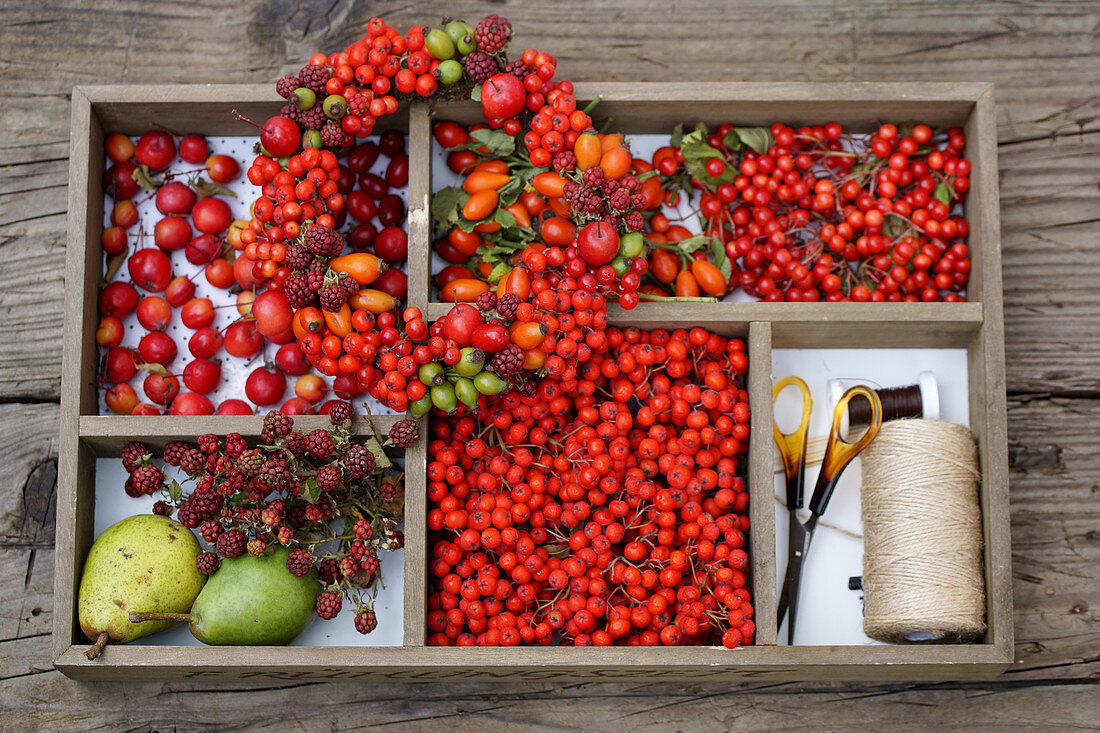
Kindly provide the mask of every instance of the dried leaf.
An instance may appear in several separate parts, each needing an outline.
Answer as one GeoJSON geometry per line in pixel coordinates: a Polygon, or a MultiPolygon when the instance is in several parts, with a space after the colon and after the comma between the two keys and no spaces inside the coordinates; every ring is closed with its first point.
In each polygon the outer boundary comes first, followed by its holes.
{"type": "Polygon", "coordinates": [[[223,184],[212,182],[200,177],[192,183],[192,187],[196,192],[199,199],[219,195],[236,197],[236,193],[223,184]]]}
{"type": "Polygon", "coordinates": [[[382,446],[376,438],[372,437],[365,440],[363,444],[375,457],[376,461],[376,470],[383,470],[391,466],[392,463],[386,454],[382,446]]]}
{"type": "Polygon", "coordinates": [[[157,181],[153,179],[152,173],[148,166],[142,164],[137,166],[131,176],[134,181],[142,188],[149,190],[157,190],[164,182],[163,180],[157,181]]]}
{"type": "Polygon", "coordinates": [[[320,498],[322,492],[317,483],[315,478],[311,477],[301,484],[301,492],[303,497],[309,502],[314,503],[320,498]]]}
{"type": "Polygon", "coordinates": [[[108,256],[106,260],[106,269],[103,282],[107,283],[111,281],[126,261],[130,252],[128,244],[122,251],[116,254],[108,256]]]}

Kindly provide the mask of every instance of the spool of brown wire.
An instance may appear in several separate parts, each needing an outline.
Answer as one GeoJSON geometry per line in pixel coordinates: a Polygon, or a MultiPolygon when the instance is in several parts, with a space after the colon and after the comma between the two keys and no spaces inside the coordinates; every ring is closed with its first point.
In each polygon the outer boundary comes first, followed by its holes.
{"type": "MultiPolygon", "coordinates": [[[[920,418],[923,413],[923,405],[920,385],[911,385],[900,387],[875,390],[882,404],[882,421],[910,418],[920,418]]],[[[858,395],[848,403],[848,414],[850,427],[861,427],[871,423],[871,405],[867,398],[858,395]]]]}

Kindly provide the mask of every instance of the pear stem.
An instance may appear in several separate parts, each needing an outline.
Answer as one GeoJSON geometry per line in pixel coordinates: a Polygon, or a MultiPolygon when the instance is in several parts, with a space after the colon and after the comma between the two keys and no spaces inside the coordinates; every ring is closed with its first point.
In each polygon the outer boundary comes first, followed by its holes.
{"type": "Polygon", "coordinates": [[[98,637],[94,645],[85,652],[85,656],[90,660],[96,659],[100,654],[109,641],[109,633],[106,631],[102,631],[98,637]]]}
{"type": "Polygon", "coordinates": [[[138,623],[146,621],[162,621],[191,622],[196,618],[193,614],[173,613],[147,612],[129,612],[129,619],[131,623],[138,623]]]}

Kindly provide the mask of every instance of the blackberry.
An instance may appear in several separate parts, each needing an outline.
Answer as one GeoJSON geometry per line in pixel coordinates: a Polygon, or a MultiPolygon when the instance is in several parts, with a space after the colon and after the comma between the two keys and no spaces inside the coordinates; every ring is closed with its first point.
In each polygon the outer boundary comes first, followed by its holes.
{"type": "Polygon", "coordinates": [[[289,545],[293,538],[293,529],[288,526],[283,526],[278,529],[276,538],[279,543],[285,546],[289,545]]]}
{"type": "Polygon", "coordinates": [[[319,103],[307,110],[300,112],[300,121],[301,126],[311,130],[322,130],[328,119],[319,103]]]}
{"type": "Polygon", "coordinates": [[[340,123],[331,121],[324,124],[321,130],[321,140],[324,145],[331,148],[339,148],[347,146],[350,142],[350,135],[344,131],[340,123]]]}
{"type": "Polygon", "coordinates": [[[258,476],[262,483],[270,489],[276,491],[284,490],[290,485],[290,463],[284,458],[276,456],[272,456],[266,460],[258,476]]]}
{"type": "Polygon", "coordinates": [[[338,255],[343,248],[343,241],[339,234],[332,228],[319,224],[313,224],[306,230],[305,239],[305,246],[311,253],[319,257],[332,257],[338,255]]]}
{"type": "Polygon", "coordinates": [[[210,576],[219,569],[221,561],[218,555],[210,551],[205,551],[196,558],[196,565],[201,574],[210,576]]]}
{"type": "Polygon", "coordinates": [[[197,442],[199,447],[204,453],[213,454],[218,452],[219,446],[217,436],[211,433],[198,436],[197,442]]]}
{"type": "Polygon", "coordinates": [[[535,68],[527,65],[522,62],[523,61],[518,59],[508,63],[505,68],[505,72],[513,75],[522,81],[527,76],[530,74],[535,73],[535,68]]]}
{"type": "Polygon", "coordinates": [[[488,291],[476,297],[475,302],[478,308],[487,311],[493,310],[497,304],[497,298],[494,292],[488,291]]]}
{"type": "Polygon", "coordinates": [[[346,288],[336,283],[322,289],[319,295],[319,300],[322,310],[333,312],[340,311],[342,307],[346,304],[349,296],[346,288]]]}
{"type": "Polygon", "coordinates": [[[145,444],[139,441],[130,441],[124,447],[121,452],[121,457],[125,470],[131,474],[140,466],[145,465],[152,456],[145,444]]]}
{"type": "MultiPolygon", "coordinates": [[[[315,294],[320,291],[324,284],[325,274],[323,271],[315,270],[311,270],[306,275],[307,286],[311,293],[315,294]]],[[[316,262],[323,262],[319,258],[316,262]]]]}
{"type": "Polygon", "coordinates": [[[246,549],[248,554],[253,557],[262,557],[265,553],[267,544],[264,540],[258,539],[252,539],[247,544],[246,549]]]}
{"type": "Polygon", "coordinates": [[[552,158],[552,165],[555,170],[560,171],[573,171],[576,167],[576,159],[575,154],[571,151],[566,150],[558,153],[552,158]]]}
{"type": "Polygon", "coordinates": [[[355,629],[360,633],[365,635],[368,634],[377,628],[377,618],[373,610],[362,610],[356,614],[354,622],[355,629]]]}
{"type": "Polygon", "coordinates": [[[293,121],[300,126],[302,122],[302,113],[294,104],[285,104],[280,110],[280,116],[285,117],[293,121]]]}
{"type": "Polygon", "coordinates": [[[374,454],[363,445],[354,444],[349,447],[342,460],[344,468],[348,471],[351,476],[357,479],[365,478],[375,470],[376,462],[374,454]]]}
{"type": "Polygon", "coordinates": [[[190,529],[198,527],[203,520],[198,515],[190,501],[184,501],[179,507],[177,515],[178,521],[184,526],[190,529]]]}
{"type": "Polygon", "coordinates": [[[465,70],[475,84],[483,83],[495,74],[499,72],[499,67],[497,63],[489,54],[479,50],[471,53],[465,57],[464,62],[465,70]]]}
{"type": "Polygon", "coordinates": [[[153,504],[152,511],[153,515],[166,516],[170,515],[171,511],[168,505],[162,501],[158,501],[153,504]]]}
{"type": "Polygon", "coordinates": [[[510,343],[505,349],[494,354],[490,361],[490,366],[497,375],[504,379],[511,377],[518,373],[522,368],[524,357],[523,350],[515,344],[510,343]]]}
{"type": "Polygon", "coordinates": [[[505,47],[512,35],[512,27],[509,21],[504,18],[494,14],[490,14],[480,21],[475,28],[474,37],[479,50],[488,53],[496,53],[505,47]]]}
{"type": "Polygon", "coordinates": [[[602,171],[598,166],[594,166],[588,168],[583,171],[582,176],[583,181],[586,186],[593,188],[600,186],[604,178],[602,171]]]}
{"type": "Polygon", "coordinates": [[[352,531],[356,538],[360,540],[368,540],[373,534],[373,528],[370,522],[364,519],[358,519],[353,526],[352,531]]]}
{"type": "Polygon", "coordinates": [[[266,444],[271,444],[277,439],[287,436],[293,430],[293,419],[289,416],[278,410],[273,410],[265,415],[261,435],[261,440],[266,444]]]}
{"type": "Polygon", "coordinates": [[[193,447],[191,444],[183,441],[170,441],[165,447],[163,453],[163,459],[166,464],[179,467],[182,457],[186,451],[193,447]]]}
{"type": "Polygon", "coordinates": [[[319,428],[310,432],[306,438],[305,443],[306,451],[317,460],[325,460],[329,458],[335,449],[335,441],[330,433],[326,429],[319,428]]]}
{"type": "Polygon", "coordinates": [[[332,585],[338,583],[342,580],[343,575],[339,567],[339,561],[334,558],[327,558],[321,561],[319,571],[322,581],[327,585],[332,585]]]}
{"type": "Polygon", "coordinates": [[[638,186],[640,182],[636,176],[628,173],[619,179],[619,185],[628,191],[634,191],[638,186]]]}
{"type": "Polygon", "coordinates": [[[360,568],[365,572],[372,576],[377,574],[380,568],[380,563],[378,557],[373,554],[364,556],[360,563],[360,568]]]}
{"type": "Polygon", "coordinates": [[[183,455],[180,460],[180,466],[190,477],[196,477],[200,475],[205,471],[206,465],[206,459],[202,452],[196,448],[189,448],[183,455]]]}
{"type": "Polygon", "coordinates": [[[330,408],[329,415],[331,421],[333,425],[338,425],[351,419],[353,415],[353,408],[351,403],[339,401],[332,404],[330,408]]]}
{"type": "Polygon", "coordinates": [[[342,478],[341,470],[333,464],[328,466],[324,466],[318,469],[315,477],[318,487],[323,491],[334,491],[339,488],[342,478]]]}
{"type": "Polygon", "coordinates": [[[287,561],[287,569],[294,575],[298,577],[302,577],[308,574],[312,568],[313,560],[311,553],[307,550],[300,548],[290,551],[287,561]]]}
{"type": "Polygon", "coordinates": [[[223,532],[223,526],[215,520],[207,520],[200,526],[200,534],[204,541],[211,544],[216,543],[223,532]]]}
{"type": "Polygon", "coordinates": [[[237,459],[247,448],[247,444],[243,437],[238,433],[231,433],[226,436],[225,443],[225,452],[230,458],[237,459]]]}
{"type": "Polygon", "coordinates": [[[124,491],[126,495],[132,498],[139,498],[145,494],[138,488],[134,482],[133,475],[127,477],[124,483],[124,491]]]}
{"type": "Polygon", "coordinates": [[[620,187],[619,181],[615,179],[605,179],[601,185],[601,191],[604,195],[609,196],[619,189],[620,187]]]}
{"type": "Polygon", "coordinates": [[[396,494],[396,488],[393,483],[386,481],[388,482],[382,482],[378,487],[379,495],[384,499],[392,499],[396,494]]]}
{"type": "Polygon", "coordinates": [[[636,193],[631,195],[631,203],[633,208],[641,210],[645,206],[647,199],[645,195],[640,193],[636,193]]]}
{"type": "Polygon", "coordinates": [[[247,539],[243,531],[239,529],[231,529],[221,534],[217,539],[217,550],[218,554],[224,557],[231,558],[241,555],[246,549],[247,539]]]}
{"type": "Polygon", "coordinates": [[[206,461],[207,473],[216,475],[226,472],[231,465],[231,461],[227,455],[215,453],[207,456],[206,461]]]}
{"type": "Polygon", "coordinates": [[[308,269],[313,260],[313,255],[303,246],[299,244],[290,244],[286,249],[286,253],[284,259],[284,264],[292,270],[303,271],[308,269]]]}
{"type": "Polygon", "coordinates": [[[526,381],[519,388],[520,395],[524,397],[534,397],[537,392],[537,387],[533,381],[526,381]]]}
{"type": "Polygon", "coordinates": [[[264,455],[259,449],[252,449],[244,452],[237,460],[237,468],[246,476],[251,477],[258,476],[264,461],[264,455]]]}
{"type": "Polygon", "coordinates": [[[497,302],[495,308],[497,313],[502,317],[508,320],[514,319],[521,300],[515,293],[505,293],[497,302]]]}
{"type": "Polygon", "coordinates": [[[346,100],[347,102],[349,113],[355,116],[362,117],[368,114],[371,100],[366,94],[359,93],[346,100]]]}
{"type": "Polygon", "coordinates": [[[341,576],[343,577],[350,578],[360,572],[359,571],[358,561],[351,557],[344,557],[339,562],[338,568],[341,576]]]}
{"type": "Polygon", "coordinates": [[[631,231],[639,231],[644,227],[645,223],[643,215],[638,211],[634,211],[627,214],[623,217],[624,226],[631,231]]]}
{"type": "Polygon", "coordinates": [[[584,210],[589,213],[596,213],[594,214],[602,213],[604,209],[604,201],[599,195],[591,195],[584,205],[584,210]]]}
{"type": "Polygon", "coordinates": [[[293,75],[285,75],[276,82],[276,90],[279,95],[285,99],[288,99],[293,91],[302,85],[298,77],[293,75]]]}
{"type": "Polygon", "coordinates": [[[630,194],[625,188],[619,188],[609,196],[609,204],[612,209],[617,210],[623,210],[629,207],[630,203],[630,194]]]}
{"type": "Polygon", "coordinates": [[[325,591],[317,596],[315,608],[317,615],[326,620],[330,620],[334,618],[339,614],[342,604],[341,597],[335,593],[329,591],[325,591]]]}
{"type": "Polygon", "coordinates": [[[294,273],[289,276],[284,284],[284,291],[288,304],[292,309],[297,310],[305,307],[311,303],[314,297],[314,293],[309,289],[307,276],[303,273],[294,273]]]}
{"type": "Polygon", "coordinates": [[[324,95],[326,91],[326,85],[331,76],[331,71],[327,66],[318,64],[309,64],[301,69],[298,75],[300,85],[310,89],[318,95],[324,95]]]}
{"type": "Polygon", "coordinates": [[[407,448],[416,442],[419,437],[419,427],[416,421],[409,419],[405,419],[397,422],[392,426],[388,434],[391,442],[394,446],[402,448],[407,448]]]}
{"type": "Polygon", "coordinates": [[[353,278],[345,274],[341,274],[338,280],[338,284],[342,285],[348,294],[349,299],[359,293],[360,287],[357,281],[353,278]]]}
{"type": "Polygon", "coordinates": [[[247,479],[241,470],[235,464],[226,471],[226,476],[223,485],[227,486],[231,489],[231,493],[244,488],[248,483],[247,479]]]}

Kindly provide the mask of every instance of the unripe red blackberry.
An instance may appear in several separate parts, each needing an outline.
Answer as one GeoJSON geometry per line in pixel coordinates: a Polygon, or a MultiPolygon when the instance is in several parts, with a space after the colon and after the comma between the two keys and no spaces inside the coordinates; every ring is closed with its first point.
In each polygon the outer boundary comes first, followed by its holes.
{"type": "Polygon", "coordinates": [[[136,486],[132,474],[126,478],[124,485],[124,491],[126,495],[132,498],[139,498],[145,494],[136,486]]]}
{"type": "Polygon", "coordinates": [[[276,90],[279,95],[285,99],[288,99],[293,91],[303,85],[298,77],[293,75],[285,75],[276,82],[276,90]]]}
{"type": "Polygon", "coordinates": [[[318,460],[324,460],[330,457],[335,449],[335,441],[330,433],[321,427],[310,432],[306,437],[305,446],[308,453],[318,460]]]}
{"type": "Polygon", "coordinates": [[[475,28],[474,37],[479,50],[488,53],[494,53],[504,48],[507,44],[512,34],[512,27],[509,21],[502,17],[494,14],[490,14],[480,21],[475,28]]]}
{"type": "Polygon", "coordinates": [[[416,421],[409,419],[405,419],[397,422],[392,426],[388,434],[391,442],[395,447],[406,448],[414,444],[419,437],[419,427],[416,421]]]}
{"type": "Polygon", "coordinates": [[[380,568],[380,562],[377,556],[373,554],[370,554],[363,557],[359,563],[361,570],[362,570],[372,576],[377,574],[380,568]]]}
{"type": "Polygon", "coordinates": [[[333,425],[338,425],[351,419],[353,415],[353,407],[349,402],[334,402],[330,407],[329,416],[333,425]]]}
{"type": "Polygon", "coordinates": [[[196,565],[200,573],[208,576],[217,571],[220,566],[220,559],[218,555],[210,551],[205,551],[196,558],[196,565]]]}
{"type": "Polygon", "coordinates": [[[319,294],[319,300],[322,310],[330,312],[339,312],[347,302],[349,296],[346,288],[337,283],[334,283],[322,289],[319,294]]]}
{"type": "Polygon", "coordinates": [[[276,491],[284,490],[290,485],[290,466],[288,461],[284,458],[276,456],[272,456],[265,461],[259,475],[259,479],[270,489],[276,491]]]}
{"type": "Polygon", "coordinates": [[[165,445],[163,453],[163,459],[166,464],[179,467],[184,454],[194,446],[189,443],[182,441],[172,441],[165,445]]]}
{"type": "Polygon", "coordinates": [[[318,64],[309,64],[301,69],[298,75],[300,85],[310,89],[318,95],[324,94],[326,90],[326,85],[333,72],[327,66],[318,64]]]}
{"type": "Polygon", "coordinates": [[[522,81],[529,75],[535,72],[535,68],[524,64],[519,58],[508,63],[505,67],[504,72],[515,76],[522,81]]]}
{"type": "Polygon", "coordinates": [[[250,556],[255,557],[262,557],[266,551],[267,543],[260,539],[252,539],[247,544],[247,551],[250,556]]]}
{"type": "Polygon", "coordinates": [[[303,246],[299,244],[291,244],[287,246],[286,253],[283,264],[292,269],[298,271],[305,271],[313,261],[313,255],[303,246]]]}
{"type": "Polygon", "coordinates": [[[315,477],[318,487],[323,491],[333,491],[339,488],[342,478],[340,469],[333,464],[328,466],[324,466],[318,469],[315,477]]]}
{"type": "Polygon", "coordinates": [[[306,231],[304,239],[306,248],[313,254],[319,257],[334,257],[343,249],[343,240],[339,233],[329,227],[319,224],[313,224],[306,231]]]}
{"type": "Polygon", "coordinates": [[[258,476],[265,460],[264,455],[259,449],[252,449],[244,452],[238,459],[236,464],[239,470],[246,476],[251,477],[258,476]]]}
{"type": "Polygon", "coordinates": [[[326,585],[330,585],[335,584],[342,580],[343,576],[339,568],[339,561],[334,558],[327,558],[321,561],[319,569],[319,573],[322,580],[326,585]]]}
{"type": "Polygon", "coordinates": [[[604,178],[602,170],[597,166],[593,166],[584,170],[582,174],[582,178],[584,185],[592,188],[596,188],[602,184],[604,178]]]}
{"type": "Polygon", "coordinates": [[[317,596],[315,608],[317,615],[324,619],[329,620],[333,619],[339,614],[342,605],[342,601],[340,596],[330,591],[324,591],[317,596]]]}
{"type": "Polygon", "coordinates": [[[340,559],[338,568],[342,577],[346,577],[350,578],[359,573],[359,567],[358,563],[354,558],[346,556],[340,559]]]}
{"type": "Polygon", "coordinates": [[[619,179],[620,186],[628,191],[632,192],[637,188],[640,182],[636,176],[628,173],[619,179]]]}
{"type": "Polygon", "coordinates": [[[378,488],[378,492],[381,497],[388,500],[393,498],[396,494],[396,488],[393,483],[386,481],[379,484],[378,488]]]}
{"type": "Polygon", "coordinates": [[[314,300],[314,292],[309,288],[307,275],[303,273],[295,273],[290,275],[284,284],[284,292],[288,304],[291,308],[296,310],[307,306],[314,300]]]}
{"type": "Polygon", "coordinates": [[[373,534],[373,529],[371,523],[363,518],[355,522],[352,529],[353,533],[357,539],[366,540],[370,538],[373,534]]]}
{"type": "Polygon", "coordinates": [[[623,217],[624,226],[631,231],[639,231],[644,227],[645,223],[644,217],[640,211],[634,211],[627,214],[623,217]]]}
{"type": "Polygon", "coordinates": [[[524,357],[524,353],[522,349],[515,344],[509,343],[506,348],[494,354],[490,360],[490,366],[495,373],[503,379],[507,379],[518,373],[522,368],[524,357]]]}
{"type": "Polygon", "coordinates": [[[121,452],[121,457],[123,465],[126,471],[131,474],[140,466],[146,464],[151,456],[151,454],[145,444],[139,441],[129,441],[123,448],[121,452]]]}
{"type": "Polygon", "coordinates": [[[362,117],[368,114],[371,100],[366,94],[358,93],[346,100],[348,105],[348,110],[351,115],[362,117]]]}
{"type": "Polygon", "coordinates": [[[377,618],[373,610],[362,610],[356,614],[354,624],[357,631],[364,635],[368,634],[377,628],[377,618]]]}
{"type": "Polygon", "coordinates": [[[150,465],[146,465],[137,467],[131,476],[133,482],[134,488],[143,495],[152,495],[161,489],[164,480],[164,476],[162,472],[158,467],[150,465]]]}
{"type": "Polygon", "coordinates": [[[212,544],[215,543],[222,534],[224,529],[221,524],[213,520],[208,520],[200,526],[200,534],[205,542],[212,544]]]}
{"type": "Polygon", "coordinates": [[[320,104],[316,104],[311,108],[300,113],[301,126],[311,130],[320,130],[324,127],[328,120],[320,104]]]}
{"type": "Polygon", "coordinates": [[[281,544],[285,546],[289,545],[293,538],[293,529],[287,526],[281,526],[277,532],[277,541],[281,544]]]}
{"type": "Polygon", "coordinates": [[[630,193],[625,189],[619,188],[610,195],[609,200],[610,207],[615,210],[623,210],[629,207],[630,203],[630,193]]]}
{"type": "Polygon", "coordinates": [[[342,128],[341,124],[335,121],[329,121],[322,126],[321,131],[321,140],[324,145],[331,148],[338,148],[343,147],[349,144],[351,136],[342,128]]]}
{"type": "Polygon", "coordinates": [[[225,443],[225,451],[228,456],[234,459],[238,458],[247,448],[247,444],[243,437],[238,433],[231,433],[226,436],[225,443]]]}
{"type": "Polygon", "coordinates": [[[305,456],[306,452],[306,441],[305,436],[298,432],[292,432],[284,438],[284,448],[297,458],[301,458],[305,456]]]}
{"type": "Polygon", "coordinates": [[[555,154],[552,160],[552,165],[555,170],[560,171],[573,171],[576,167],[576,157],[573,151],[565,150],[555,154]]]}
{"type": "MultiPolygon", "coordinates": [[[[324,285],[325,275],[324,271],[312,269],[306,273],[307,287],[314,295],[320,291],[324,285]]],[[[321,262],[324,260],[318,259],[314,262],[321,262]]]]}
{"type": "Polygon", "coordinates": [[[365,478],[375,470],[376,462],[375,456],[364,445],[354,444],[349,447],[342,460],[344,467],[352,477],[359,479],[365,478]]]}
{"type": "Polygon", "coordinates": [[[514,319],[519,305],[522,301],[515,293],[505,293],[497,302],[495,308],[497,313],[503,318],[509,320],[514,319]]]}
{"type": "Polygon", "coordinates": [[[153,504],[152,511],[153,515],[165,516],[169,516],[171,513],[170,507],[163,501],[158,501],[153,504]]]}
{"type": "Polygon", "coordinates": [[[497,296],[492,291],[488,291],[478,296],[475,300],[477,307],[486,311],[491,311],[496,307],[497,301],[497,296]]]}
{"type": "Polygon", "coordinates": [[[466,56],[463,62],[466,72],[476,84],[483,83],[500,71],[497,62],[487,53],[479,50],[473,52],[466,56]]]}
{"type": "Polygon", "coordinates": [[[219,448],[219,444],[217,436],[211,433],[198,436],[197,442],[199,447],[204,453],[211,454],[217,453],[219,448]]]}
{"type": "Polygon", "coordinates": [[[293,427],[293,419],[289,416],[278,410],[273,410],[265,415],[261,435],[261,440],[266,444],[272,444],[276,439],[284,437],[292,431],[293,427]]]}
{"type": "Polygon", "coordinates": [[[298,577],[303,577],[309,573],[312,568],[313,560],[311,553],[307,550],[300,548],[290,551],[287,561],[288,570],[294,575],[298,577]]]}
{"type": "Polygon", "coordinates": [[[221,534],[217,539],[217,548],[218,554],[224,557],[231,558],[241,555],[246,550],[247,539],[243,531],[239,529],[231,529],[221,534]]]}

